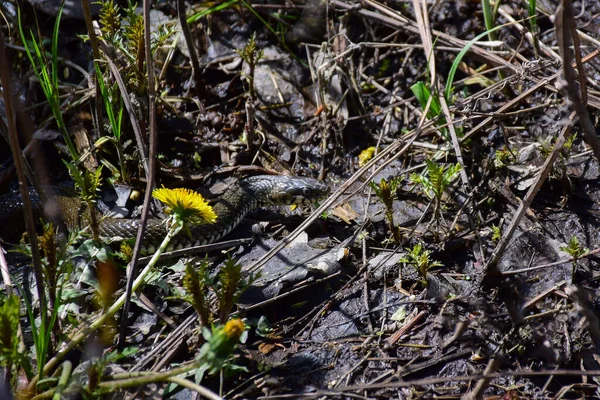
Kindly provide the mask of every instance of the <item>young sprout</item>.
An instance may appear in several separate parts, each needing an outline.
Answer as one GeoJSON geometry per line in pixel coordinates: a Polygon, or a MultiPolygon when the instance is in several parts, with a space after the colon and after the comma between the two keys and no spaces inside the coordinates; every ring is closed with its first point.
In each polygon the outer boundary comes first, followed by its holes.
{"type": "Polygon", "coordinates": [[[423,174],[419,174],[413,173],[410,178],[411,182],[420,187],[422,191],[429,199],[434,200],[434,209],[433,218],[436,219],[442,217],[441,212],[442,195],[449,188],[451,183],[458,175],[462,167],[458,164],[452,165],[446,167],[435,161],[427,159],[427,168],[423,174]]]}
{"type": "Polygon", "coordinates": [[[198,314],[201,326],[205,327],[209,327],[211,322],[210,313],[210,308],[209,303],[206,297],[208,293],[205,276],[209,262],[205,259],[201,264],[199,273],[191,263],[187,263],[185,272],[182,283],[182,284],[188,294],[183,298],[193,306],[198,314]]]}
{"type": "Polygon", "coordinates": [[[496,243],[501,239],[502,235],[501,229],[500,225],[493,225],[491,226],[492,232],[492,236],[491,240],[496,243]]]}
{"type": "Polygon", "coordinates": [[[401,236],[399,228],[395,225],[393,215],[393,202],[396,197],[396,194],[401,182],[401,178],[394,178],[388,181],[381,179],[380,183],[370,182],[370,185],[376,195],[383,203],[385,207],[385,213],[388,224],[394,240],[397,244],[400,240],[401,236]]]}
{"type": "Polygon", "coordinates": [[[420,282],[425,285],[427,285],[428,271],[432,268],[444,265],[439,262],[430,258],[432,251],[424,249],[420,243],[415,245],[412,249],[406,247],[407,254],[400,261],[414,267],[420,278],[420,282]]]}
{"type": "Polygon", "coordinates": [[[579,258],[590,250],[582,246],[576,236],[572,236],[569,241],[569,243],[565,246],[561,246],[559,249],[569,254],[573,258],[572,265],[572,269],[571,278],[573,282],[575,272],[578,262],[579,258]]]}

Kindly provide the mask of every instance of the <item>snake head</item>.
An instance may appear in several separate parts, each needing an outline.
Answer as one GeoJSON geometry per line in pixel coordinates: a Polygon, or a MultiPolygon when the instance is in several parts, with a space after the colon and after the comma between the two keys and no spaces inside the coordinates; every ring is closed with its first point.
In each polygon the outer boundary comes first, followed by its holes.
{"type": "Polygon", "coordinates": [[[270,203],[274,205],[309,205],[320,199],[326,197],[330,192],[330,188],[323,183],[311,178],[287,177],[277,177],[274,181],[273,186],[270,191],[269,198],[270,203]]]}

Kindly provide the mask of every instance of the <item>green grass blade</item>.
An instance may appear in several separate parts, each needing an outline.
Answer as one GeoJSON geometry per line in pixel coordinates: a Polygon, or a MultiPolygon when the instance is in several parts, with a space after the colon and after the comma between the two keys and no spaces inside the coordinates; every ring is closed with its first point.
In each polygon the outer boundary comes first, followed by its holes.
{"type": "MultiPolygon", "coordinates": [[[[43,332],[41,325],[39,331],[37,330],[36,319],[34,314],[33,305],[29,302],[30,296],[23,296],[22,298],[25,303],[27,314],[31,328],[32,341],[33,341],[36,353],[36,364],[38,373],[41,379],[41,372],[39,371],[43,371],[44,363],[43,364],[44,348],[45,347],[42,343],[43,335],[40,334],[43,332]]],[[[20,293],[25,293],[23,287],[19,284],[18,280],[14,280],[16,286],[20,293]]]]}
{"type": "Polygon", "coordinates": [[[207,9],[193,15],[187,18],[186,20],[188,24],[193,23],[199,20],[203,17],[212,13],[220,11],[229,7],[238,2],[238,0],[228,0],[228,1],[213,7],[207,9]]]}
{"type": "MultiPolygon", "coordinates": [[[[490,1],[491,0],[482,0],[482,7],[484,19],[485,26],[488,31],[494,28],[495,18],[490,1]]],[[[494,33],[490,32],[488,36],[490,41],[497,39],[494,33]]]]}
{"type": "MultiPolygon", "coordinates": [[[[431,93],[428,87],[421,81],[420,81],[412,85],[410,89],[420,103],[422,109],[425,110],[428,101],[431,96],[431,93]]],[[[431,99],[431,104],[427,116],[430,120],[437,117],[441,114],[441,105],[439,100],[436,96],[431,99]]]]}
{"type": "Polygon", "coordinates": [[[23,45],[26,51],[25,52],[34,70],[35,75],[39,77],[39,73],[37,69],[30,49],[24,33],[22,24],[21,19],[21,12],[19,7],[17,10],[18,22],[18,26],[20,35],[22,42],[23,45]]]}
{"type": "Polygon", "coordinates": [[[124,105],[122,97],[119,97],[119,106],[118,110],[117,123],[119,134],[119,141],[120,139],[121,133],[122,121],[124,112],[124,105]]]}
{"type": "Polygon", "coordinates": [[[536,26],[537,28],[537,18],[536,14],[537,2],[536,0],[528,0],[528,14],[531,19],[530,18],[530,22],[532,29],[532,34],[536,35],[534,30],[536,26]]]}
{"type": "Polygon", "coordinates": [[[51,109],[57,125],[62,135],[70,154],[74,161],[78,159],[77,152],[66,128],[60,106],[58,87],[58,29],[62,11],[62,6],[55,23],[52,41],[52,69],[51,73],[48,71],[47,60],[46,56],[36,39],[32,31],[30,30],[31,41],[28,44],[23,28],[21,17],[21,10],[18,8],[18,23],[20,36],[27,56],[51,109]]]}
{"type": "Polygon", "coordinates": [[[42,51],[35,39],[32,32],[30,33],[32,40],[32,44],[37,62],[33,61],[34,70],[40,72],[35,72],[44,93],[52,108],[54,111],[54,98],[53,93],[52,86],[46,65],[45,59],[42,51]]]}
{"type": "Polygon", "coordinates": [[[58,36],[60,23],[63,10],[64,6],[64,0],[59,9],[55,22],[52,39],[52,82],[54,90],[58,91],[58,36]]]}
{"type": "Polygon", "coordinates": [[[263,19],[260,15],[250,4],[243,0],[240,0],[243,5],[257,18],[266,26],[269,31],[275,35],[275,37],[279,38],[278,34],[277,33],[274,28],[269,25],[267,21],[263,19]]]}
{"type": "Polygon", "coordinates": [[[485,36],[510,24],[505,24],[497,26],[478,35],[467,43],[464,48],[460,51],[452,65],[448,77],[444,93],[445,99],[450,103],[450,97],[452,93],[453,89],[453,83],[455,75],[459,65],[463,58],[472,46],[478,41],[485,36]]]}

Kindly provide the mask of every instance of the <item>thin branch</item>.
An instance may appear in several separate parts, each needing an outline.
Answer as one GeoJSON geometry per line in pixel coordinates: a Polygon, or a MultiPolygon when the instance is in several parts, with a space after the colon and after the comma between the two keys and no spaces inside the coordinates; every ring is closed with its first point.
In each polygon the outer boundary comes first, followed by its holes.
{"type": "MultiPolygon", "coordinates": [[[[177,0],[177,12],[180,25],[187,48],[189,53],[192,69],[194,81],[194,87],[199,88],[201,84],[201,71],[197,54],[194,45],[189,27],[187,23],[185,9],[185,4],[184,0],[177,0]]],[[[200,106],[203,103],[199,102],[200,106]]]]}
{"type": "Polygon", "coordinates": [[[151,27],[150,14],[150,0],[144,0],[143,7],[145,46],[145,50],[148,84],[149,132],[149,171],[140,223],[138,229],[132,259],[127,268],[127,281],[125,297],[125,302],[122,312],[118,345],[121,350],[125,347],[125,340],[130,303],[135,276],[136,265],[141,251],[150,204],[152,200],[152,192],[155,186],[157,142],[156,107],[156,94],[155,87],[154,66],[152,54],[150,32],[151,27]]]}

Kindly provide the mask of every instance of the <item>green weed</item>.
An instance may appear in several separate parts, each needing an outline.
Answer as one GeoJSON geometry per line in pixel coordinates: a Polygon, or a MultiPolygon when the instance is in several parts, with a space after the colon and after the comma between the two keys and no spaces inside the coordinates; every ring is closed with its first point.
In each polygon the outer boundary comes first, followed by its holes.
{"type": "Polygon", "coordinates": [[[502,228],[498,225],[493,225],[491,226],[492,230],[492,236],[491,240],[495,243],[499,242],[502,236],[501,229],[502,228]]]}
{"type": "Polygon", "coordinates": [[[382,178],[378,185],[374,182],[370,182],[370,185],[377,197],[381,200],[385,207],[385,215],[388,222],[388,225],[393,238],[394,242],[399,243],[401,239],[401,235],[399,227],[395,225],[393,214],[393,203],[396,197],[397,191],[400,186],[403,178],[392,178],[389,182],[382,178]]]}
{"type": "Polygon", "coordinates": [[[444,265],[435,260],[431,259],[431,251],[424,249],[422,245],[419,243],[410,248],[406,248],[407,254],[399,261],[401,262],[414,267],[420,278],[420,283],[426,286],[429,272],[432,268],[442,266],[444,265]]]}
{"type": "Polygon", "coordinates": [[[29,40],[24,32],[21,20],[21,11],[19,7],[18,11],[18,25],[21,38],[27,56],[49,105],[59,130],[66,144],[72,160],[78,160],[78,154],[65,125],[60,100],[58,73],[59,69],[58,60],[58,39],[60,22],[63,8],[61,7],[57,15],[53,31],[51,50],[51,61],[48,60],[47,54],[44,50],[41,38],[37,39],[31,30],[29,32],[29,40]]]}
{"type": "Polygon", "coordinates": [[[434,202],[434,218],[436,219],[441,216],[441,211],[442,197],[445,191],[449,189],[453,181],[458,175],[462,167],[458,163],[446,167],[435,161],[427,159],[426,163],[427,163],[424,173],[420,174],[413,173],[410,178],[410,181],[420,188],[424,195],[434,202]]]}
{"type": "Polygon", "coordinates": [[[570,255],[573,259],[572,263],[571,280],[573,281],[579,258],[590,250],[582,246],[576,236],[572,236],[569,240],[568,244],[560,247],[560,250],[565,252],[570,255]]]}

